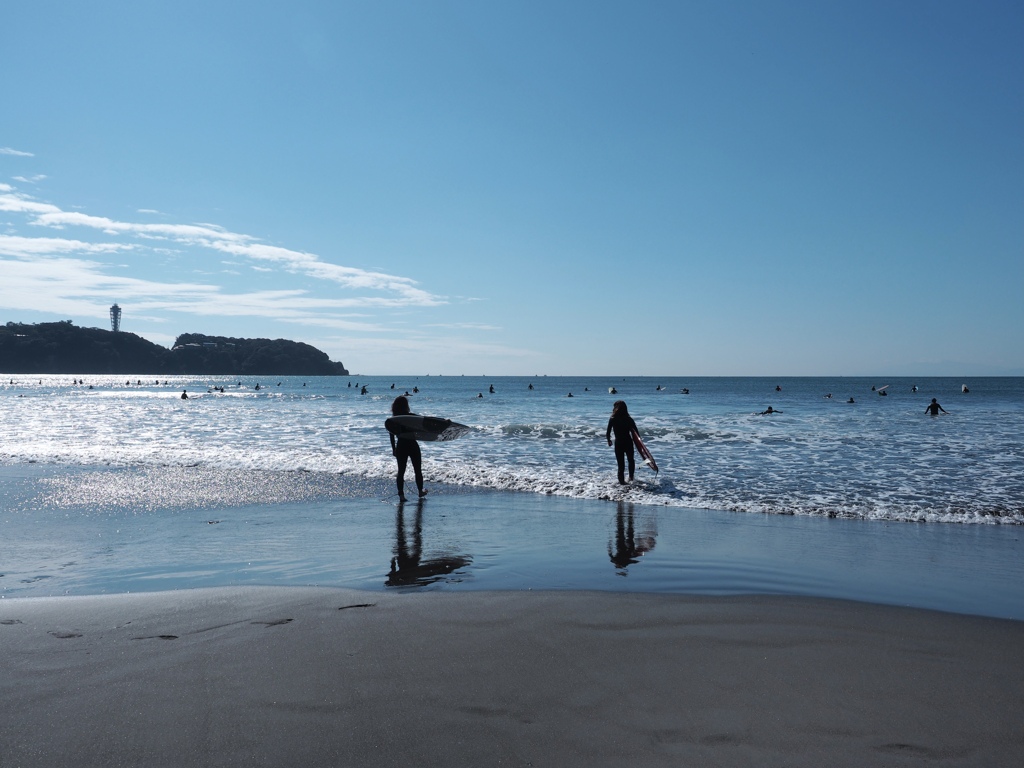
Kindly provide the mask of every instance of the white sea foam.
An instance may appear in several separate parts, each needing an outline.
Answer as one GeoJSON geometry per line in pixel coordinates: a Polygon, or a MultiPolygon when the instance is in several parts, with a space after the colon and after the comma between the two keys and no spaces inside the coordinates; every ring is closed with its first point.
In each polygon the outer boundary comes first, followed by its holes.
{"type": "Polygon", "coordinates": [[[93,465],[196,467],[238,472],[307,471],[386,481],[395,471],[383,422],[394,394],[419,387],[411,399],[416,412],[447,417],[477,427],[471,435],[447,444],[423,444],[427,481],[592,499],[626,499],[643,504],[900,521],[1024,523],[1024,379],[992,379],[973,383],[970,396],[959,394],[959,380],[894,380],[885,399],[871,392],[869,380],[789,379],[780,393],[768,379],[589,379],[426,377],[396,382],[379,378],[341,379],[278,379],[256,391],[254,379],[181,377],[85,377],[87,384],[73,384],[74,374],[57,377],[4,376],[0,389],[0,461],[93,465]],[[625,398],[662,470],[657,476],[640,463],[634,484],[619,487],[605,429],[612,401],[625,398]],[[931,419],[922,412],[932,396],[939,397],[951,415],[931,419]],[[758,415],[769,404],[782,413],[758,415]],[[619,390],[615,397],[606,393],[610,382],[619,390]]]}

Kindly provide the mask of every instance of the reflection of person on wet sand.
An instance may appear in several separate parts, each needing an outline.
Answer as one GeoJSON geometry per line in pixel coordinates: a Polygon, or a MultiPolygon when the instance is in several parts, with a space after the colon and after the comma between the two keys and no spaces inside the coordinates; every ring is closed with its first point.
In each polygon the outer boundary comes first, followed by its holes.
{"type": "Polygon", "coordinates": [[[422,499],[417,502],[411,543],[407,540],[404,513],[405,503],[399,503],[396,514],[396,541],[386,586],[423,586],[434,582],[472,563],[472,557],[460,555],[442,555],[422,560],[422,521],[424,505],[422,499]]]}
{"type": "Polygon", "coordinates": [[[627,576],[626,570],[629,565],[637,563],[639,558],[655,547],[655,538],[651,535],[642,535],[638,538],[635,533],[635,520],[634,505],[619,502],[616,517],[616,527],[614,543],[609,542],[608,549],[609,558],[616,568],[620,576],[627,576]]]}

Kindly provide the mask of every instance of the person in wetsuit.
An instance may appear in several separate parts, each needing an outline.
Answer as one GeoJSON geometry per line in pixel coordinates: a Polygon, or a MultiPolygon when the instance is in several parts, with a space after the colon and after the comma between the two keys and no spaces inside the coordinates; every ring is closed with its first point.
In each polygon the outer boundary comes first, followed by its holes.
{"type": "Polygon", "coordinates": [[[628,474],[630,482],[634,479],[635,467],[635,454],[633,441],[630,432],[637,429],[636,423],[629,414],[625,401],[620,400],[613,403],[613,410],[607,426],[606,437],[609,446],[613,445],[612,436],[614,432],[614,448],[618,472],[618,484],[626,484],[625,477],[625,470],[626,461],[628,457],[628,474]]]}
{"type": "Polygon", "coordinates": [[[947,413],[937,401],[934,397],[928,406],[926,406],[926,413],[932,416],[937,416],[940,410],[943,413],[947,413]]]}
{"type": "MultiPolygon", "coordinates": [[[[393,455],[397,458],[397,488],[400,501],[405,502],[406,498],[404,494],[404,478],[408,462],[412,461],[416,486],[420,497],[425,496],[427,492],[423,488],[422,460],[420,447],[413,434],[403,434],[397,436],[389,431],[393,455]]],[[[408,399],[404,396],[399,396],[394,399],[391,409],[393,416],[406,415],[411,415],[408,399]]]]}

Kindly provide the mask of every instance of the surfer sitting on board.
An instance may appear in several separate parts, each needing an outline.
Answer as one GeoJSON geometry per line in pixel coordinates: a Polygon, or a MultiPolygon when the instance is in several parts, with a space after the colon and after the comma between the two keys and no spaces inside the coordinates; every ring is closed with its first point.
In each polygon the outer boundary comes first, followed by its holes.
{"type": "MultiPolygon", "coordinates": [[[[411,459],[414,471],[415,480],[419,496],[424,497],[427,492],[423,487],[423,478],[421,465],[422,461],[419,443],[412,434],[403,434],[397,436],[389,431],[393,454],[397,460],[397,488],[400,501],[405,503],[406,499],[404,492],[404,477],[407,466],[407,462],[411,459]]],[[[394,399],[391,409],[393,416],[411,415],[409,403],[405,396],[399,396],[394,399]]]]}
{"type": "Polygon", "coordinates": [[[626,458],[628,457],[629,480],[633,482],[635,471],[635,454],[631,431],[638,431],[635,421],[630,416],[625,402],[620,400],[613,403],[613,409],[606,432],[606,438],[610,447],[613,443],[611,438],[614,431],[614,448],[618,472],[618,484],[627,484],[624,478],[626,458]]]}

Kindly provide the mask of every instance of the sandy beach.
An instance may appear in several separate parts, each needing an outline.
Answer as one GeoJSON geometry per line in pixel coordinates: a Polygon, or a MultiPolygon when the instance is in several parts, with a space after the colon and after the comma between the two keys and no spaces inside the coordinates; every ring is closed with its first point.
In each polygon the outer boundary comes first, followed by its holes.
{"type": "Polygon", "coordinates": [[[1018,656],[1024,641],[1021,544],[1017,527],[912,525],[688,510],[436,486],[426,504],[392,505],[387,485],[311,474],[244,475],[196,469],[71,469],[27,465],[0,470],[0,768],[83,766],[1008,766],[1024,754],[1024,666],[1018,656]]]}
{"type": "Polygon", "coordinates": [[[125,595],[0,600],[0,766],[228,765],[363,766],[589,766],[598,765],[817,766],[1012,765],[1024,751],[1024,667],[1017,656],[1024,639],[1024,623],[843,601],[793,597],[712,597],[574,592],[371,593],[345,589],[234,587],[125,595]]]}

